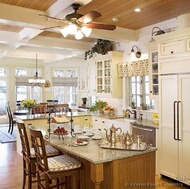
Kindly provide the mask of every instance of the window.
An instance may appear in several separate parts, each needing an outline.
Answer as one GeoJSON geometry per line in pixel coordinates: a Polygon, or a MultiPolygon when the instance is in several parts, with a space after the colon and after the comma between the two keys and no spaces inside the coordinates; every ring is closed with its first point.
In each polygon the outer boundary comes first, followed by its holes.
{"type": "Polygon", "coordinates": [[[149,99],[149,76],[142,76],[144,77],[138,76],[133,76],[129,78],[130,94],[130,100],[129,98],[130,105],[133,101],[136,107],[140,107],[142,103],[145,105],[147,105],[148,108],[153,108],[154,106],[154,102],[149,99]]]}
{"type": "Polygon", "coordinates": [[[76,105],[77,103],[77,74],[77,69],[69,69],[61,70],[56,69],[55,71],[54,69],[53,85],[53,98],[59,101],[57,102],[59,103],[71,103],[76,105]]]}
{"type": "Polygon", "coordinates": [[[31,76],[27,73],[32,73],[34,75],[35,70],[33,69],[17,68],[15,69],[16,81],[16,101],[20,101],[26,99],[35,99],[36,101],[36,103],[38,103],[42,102],[42,88],[37,86],[33,87],[30,86],[28,82],[29,76],[31,76]]]}
{"type": "Polygon", "coordinates": [[[6,114],[7,97],[7,80],[8,82],[7,73],[7,69],[5,68],[0,68],[0,97],[1,101],[0,106],[0,119],[4,117],[6,114]]]}

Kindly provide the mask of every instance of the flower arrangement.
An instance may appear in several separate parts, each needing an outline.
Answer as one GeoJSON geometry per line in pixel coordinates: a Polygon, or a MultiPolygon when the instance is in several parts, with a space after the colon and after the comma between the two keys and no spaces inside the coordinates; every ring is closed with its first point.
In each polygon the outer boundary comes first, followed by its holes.
{"type": "Polygon", "coordinates": [[[108,51],[112,51],[114,48],[114,42],[108,40],[98,39],[97,41],[91,49],[85,52],[85,60],[87,60],[87,58],[92,58],[94,53],[100,54],[104,55],[108,53],[108,51]]]}
{"type": "Polygon", "coordinates": [[[36,105],[36,101],[33,99],[25,99],[27,100],[23,100],[20,102],[21,106],[27,109],[31,109],[36,105]]]}

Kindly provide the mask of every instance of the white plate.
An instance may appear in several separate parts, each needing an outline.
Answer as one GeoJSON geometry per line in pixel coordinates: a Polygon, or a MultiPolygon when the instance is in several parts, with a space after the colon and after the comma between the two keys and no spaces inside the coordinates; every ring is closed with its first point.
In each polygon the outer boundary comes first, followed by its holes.
{"type": "Polygon", "coordinates": [[[85,133],[84,136],[89,136],[90,137],[94,135],[93,133],[85,133]]]}
{"type": "Polygon", "coordinates": [[[88,136],[81,135],[83,136],[78,136],[78,139],[84,139],[82,140],[86,139],[90,139],[89,138],[88,136]]]}
{"type": "Polygon", "coordinates": [[[80,146],[87,145],[89,143],[85,141],[81,142],[83,143],[79,143],[75,142],[75,144],[80,146]]]}
{"type": "Polygon", "coordinates": [[[103,138],[100,136],[93,136],[92,139],[97,140],[99,140],[103,138]]]}
{"type": "Polygon", "coordinates": [[[73,132],[76,134],[79,134],[83,132],[79,130],[77,130],[73,132]]]}

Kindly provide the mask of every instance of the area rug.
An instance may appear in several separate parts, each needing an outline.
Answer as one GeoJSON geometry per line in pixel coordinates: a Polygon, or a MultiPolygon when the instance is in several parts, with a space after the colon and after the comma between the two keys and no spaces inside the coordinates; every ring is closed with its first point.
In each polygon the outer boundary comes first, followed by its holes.
{"type": "Polygon", "coordinates": [[[12,134],[12,136],[9,132],[8,134],[8,127],[6,126],[0,126],[0,143],[3,143],[16,142],[16,135],[15,126],[12,134]]]}

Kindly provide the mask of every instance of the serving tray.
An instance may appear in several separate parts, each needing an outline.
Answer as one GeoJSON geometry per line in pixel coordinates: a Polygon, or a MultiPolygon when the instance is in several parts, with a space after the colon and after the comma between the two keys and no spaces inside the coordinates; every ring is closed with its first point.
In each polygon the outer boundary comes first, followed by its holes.
{"type": "Polygon", "coordinates": [[[121,146],[112,146],[108,144],[102,144],[100,147],[102,148],[115,150],[119,150],[134,151],[146,151],[147,149],[147,147],[141,148],[136,148],[121,146]]]}

